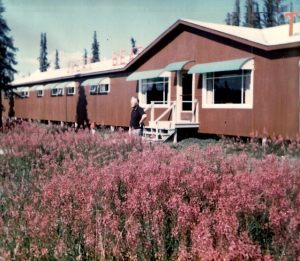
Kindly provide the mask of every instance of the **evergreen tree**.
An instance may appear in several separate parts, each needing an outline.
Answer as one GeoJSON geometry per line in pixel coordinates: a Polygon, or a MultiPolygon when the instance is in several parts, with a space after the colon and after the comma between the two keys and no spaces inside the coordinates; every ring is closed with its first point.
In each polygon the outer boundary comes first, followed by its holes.
{"type": "Polygon", "coordinates": [[[249,27],[253,27],[254,16],[253,1],[254,0],[246,0],[245,11],[245,15],[244,26],[249,27]]]}
{"type": "Polygon", "coordinates": [[[264,5],[264,9],[263,7],[264,12],[263,19],[263,23],[265,27],[270,27],[279,25],[285,23],[285,21],[282,11],[283,13],[284,8],[283,1],[281,0],[265,0],[263,1],[264,5]]]}
{"type": "Polygon", "coordinates": [[[235,3],[234,11],[230,13],[231,12],[228,12],[225,19],[225,23],[228,25],[232,25],[239,26],[240,24],[240,0],[236,0],[235,3]]]}
{"type": "MultiPolygon", "coordinates": [[[[290,12],[294,12],[293,2],[291,0],[290,4],[289,9],[290,12]]],[[[294,24],[296,21],[296,17],[294,17],[294,24]]]]}
{"type": "Polygon", "coordinates": [[[257,28],[261,28],[261,19],[260,17],[259,6],[257,2],[253,0],[248,0],[246,1],[245,10],[245,15],[244,26],[249,27],[257,28]]]}
{"type": "Polygon", "coordinates": [[[254,2],[254,16],[253,27],[256,28],[262,28],[261,19],[261,12],[260,14],[259,4],[256,2],[254,2]]]}
{"type": "Polygon", "coordinates": [[[284,12],[287,12],[288,10],[288,5],[284,5],[282,0],[277,0],[275,1],[275,5],[276,19],[277,25],[281,25],[286,23],[285,22],[284,12]]]}
{"type": "Polygon", "coordinates": [[[60,69],[59,60],[59,53],[57,49],[56,48],[55,57],[55,69],[60,69]]]}
{"type": "Polygon", "coordinates": [[[136,41],[132,36],[130,40],[131,43],[132,51],[134,55],[136,55],[138,51],[138,50],[136,46],[136,41]]]}
{"type": "Polygon", "coordinates": [[[97,39],[97,34],[95,30],[94,33],[92,47],[92,63],[98,62],[100,61],[99,54],[99,43],[97,39]]]}
{"type": "Polygon", "coordinates": [[[43,33],[41,33],[40,38],[40,56],[38,57],[39,63],[39,69],[42,73],[44,71],[43,58],[44,54],[44,50],[43,48],[44,44],[44,40],[43,33]]]}
{"type": "Polygon", "coordinates": [[[232,14],[229,12],[228,12],[225,19],[225,23],[228,25],[232,25],[232,14]]]}
{"type": "Polygon", "coordinates": [[[47,40],[46,33],[41,33],[40,48],[40,55],[38,59],[39,59],[40,69],[41,72],[46,72],[50,65],[48,62],[47,54],[48,56],[47,49],[47,40]]]}
{"type": "Polygon", "coordinates": [[[87,49],[84,49],[83,62],[85,66],[87,63],[88,58],[87,49]]]}
{"type": "Polygon", "coordinates": [[[240,0],[236,0],[235,5],[235,9],[233,13],[232,14],[232,25],[239,26],[240,24],[240,0]]]}
{"type": "Polygon", "coordinates": [[[3,16],[5,9],[3,5],[2,0],[0,0],[0,129],[3,125],[2,120],[3,105],[2,104],[2,92],[11,93],[10,89],[9,84],[14,78],[14,74],[16,71],[14,67],[17,63],[15,59],[15,52],[18,50],[14,46],[13,42],[13,38],[9,35],[10,29],[7,24],[3,16]]]}

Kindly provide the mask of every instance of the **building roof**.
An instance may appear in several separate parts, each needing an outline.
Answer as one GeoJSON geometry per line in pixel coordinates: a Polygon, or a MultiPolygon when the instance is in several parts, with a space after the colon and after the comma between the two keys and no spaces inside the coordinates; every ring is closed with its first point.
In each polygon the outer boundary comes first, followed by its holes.
{"type": "Polygon", "coordinates": [[[121,69],[125,67],[129,60],[129,57],[125,57],[127,62],[121,65],[113,65],[113,61],[111,59],[98,62],[94,63],[90,63],[85,65],[74,65],[70,67],[66,68],[56,69],[51,69],[45,72],[37,71],[26,77],[21,78],[17,79],[12,82],[12,86],[24,85],[29,84],[27,85],[32,85],[36,83],[45,82],[45,83],[50,82],[56,80],[56,81],[69,80],[72,78],[93,76],[97,76],[101,71],[103,74],[112,73],[121,69]]]}
{"type": "Polygon", "coordinates": [[[294,43],[298,42],[300,47],[300,22],[294,24],[294,32],[293,36],[289,36],[289,25],[287,24],[274,27],[265,28],[261,29],[245,27],[220,24],[210,23],[192,20],[186,19],[181,19],[183,21],[207,28],[229,35],[238,37],[253,42],[263,45],[270,46],[285,44],[294,43]]]}
{"type": "Polygon", "coordinates": [[[95,77],[104,74],[104,75],[125,71],[142,58],[147,53],[159,42],[177,28],[182,25],[200,30],[227,38],[268,51],[286,48],[300,47],[300,23],[294,23],[294,32],[293,36],[289,36],[289,25],[283,25],[269,28],[259,29],[227,25],[204,22],[186,19],[179,19],[159,36],[138,55],[131,61],[126,57],[126,63],[122,65],[113,65],[113,60],[106,60],[96,63],[70,68],[64,68],[57,70],[50,70],[46,72],[37,72],[27,77],[18,79],[12,82],[11,86],[22,86],[48,83],[56,81],[63,81],[81,77],[95,77]]]}

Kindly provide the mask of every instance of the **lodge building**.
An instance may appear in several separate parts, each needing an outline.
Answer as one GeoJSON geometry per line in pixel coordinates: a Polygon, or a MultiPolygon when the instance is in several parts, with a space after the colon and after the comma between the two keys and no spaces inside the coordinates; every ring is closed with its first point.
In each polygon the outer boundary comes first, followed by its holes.
{"type": "MultiPolygon", "coordinates": [[[[145,108],[148,115],[146,125],[148,132],[154,134],[156,139],[165,139],[171,136],[176,137],[178,131],[196,130],[198,133],[243,136],[249,136],[252,132],[261,135],[265,133],[294,137],[300,133],[300,70],[300,23],[293,24],[293,33],[289,36],[289,26],[285,25],[262,29],[247,28],[180,19],[160,35],[147,47],[133,59],[119,62],[109,60],[74,68],[67,68],[34,74],[14,81],[12,85],[18,94],[14,101],[15,116],[24,119],[64,122],[89,121],[99,125],[128,127],[130,112],[129,100],[131,96],[139,96],[140,105],[145,108]]],[[[5,112],[8,112],[8,100],[4,98],[5,112]]]]}

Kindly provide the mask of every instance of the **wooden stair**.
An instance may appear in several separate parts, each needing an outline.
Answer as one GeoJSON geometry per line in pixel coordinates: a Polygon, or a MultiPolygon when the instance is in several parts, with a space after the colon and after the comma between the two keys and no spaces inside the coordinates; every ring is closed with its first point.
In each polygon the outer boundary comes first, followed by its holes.
{"type": "Polygon", "coordinates": [[[153,142],[162,143],[167,141],[172,136],[173,136],[176,130],[173,128],[152,128],[149,126],[144,127],[143,136],[146,141],[153,142]]]}

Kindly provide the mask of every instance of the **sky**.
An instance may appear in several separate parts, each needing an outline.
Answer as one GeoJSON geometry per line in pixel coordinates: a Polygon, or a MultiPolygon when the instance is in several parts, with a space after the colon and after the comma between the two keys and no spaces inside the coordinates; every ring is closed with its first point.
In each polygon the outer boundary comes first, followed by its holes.
{"type": "MultiPolygon", "coordinates": [[[[38,62],[40,39],[41,32],[47,32],[48,50],[48,59],[53,67],[56,48],[59,52],[60,63],[61,67],[69,66],[74,63],[81,63],[85,47],[90,57],[93,31],[96,31],[100,47],[100,60],[111,59],[113,53],[124,49],[129,55],[130,47],[130,38],[135,37],[138,46],[146,47],[165,30],[179,19],[183,18],[218,23],[223,23],[227,12],[233,10],[235,0],[118,0],[2,0],[6,10],[4,16],[11,30],[11,35],[18,50],[16,57],[18,64],[15,68],[19,71],[15,78],[25,76],[38,70],[38,62]]],[[[293,0],[294,11],[300,11],[300,0],[293,0]]],[[[243,10],[245,0],[241,0],[241,6],[243,10]]]]}

